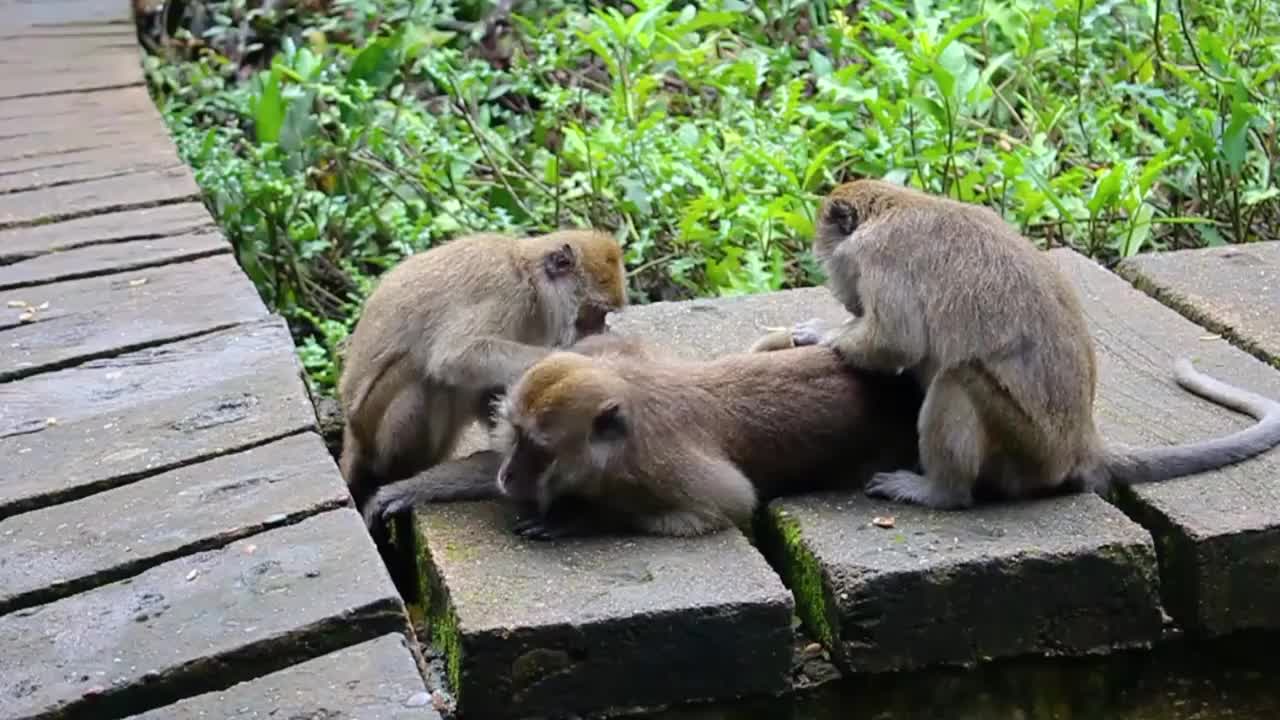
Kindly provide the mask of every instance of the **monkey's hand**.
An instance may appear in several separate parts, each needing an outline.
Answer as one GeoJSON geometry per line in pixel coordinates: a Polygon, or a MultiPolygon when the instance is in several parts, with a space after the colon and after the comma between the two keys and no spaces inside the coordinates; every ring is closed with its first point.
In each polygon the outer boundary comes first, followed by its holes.
{"type": "Polygon", "coordinates": [[[394,516],[410,511],[414,504],[414,494],[403,492],[394,484],[380,488],[366,503],[362,511],[363,520],[370,531],[376,538],[380,535],[385,536],[387,525],[394,516]]]}
{"type": "Polygon", "coordinates": [[[830,347],[849,366],[867,371],[898,375],[917,363],[895,348],[885,344],[885,338],[874,330],[867,318],[852,320],[823,340],[823,344],[830,347]]]}
{"type": "Polygon", "coordinates": [[[809,345],[828,344],[838,331],[831,328],[830,324],[818,318],[814,318],[796,324],[792,329],[792,341],[796,347],[809,345]]]}
{"type": "Polygon", "coordinates": [[[513,527],[513,531],[518,535],[526,539],[546,541],[564,538],[581,536],[585,534],[585,528],[581,524],[565,521],[552,520],[544,516],[538,515],[517,520],[513,527]]]}

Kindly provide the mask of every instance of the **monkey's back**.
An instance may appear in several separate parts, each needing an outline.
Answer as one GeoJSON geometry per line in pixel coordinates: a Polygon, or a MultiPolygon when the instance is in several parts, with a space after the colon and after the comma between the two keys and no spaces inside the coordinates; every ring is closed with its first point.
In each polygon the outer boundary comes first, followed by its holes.
{"type": "Polygon", "coordinates": [[[939,198],[880,218],[876,233],[868,233],[868,245],[859,252],[870,254],[892,253],[893,261],[906,266],[925,322],[930,345],[929,371],[936,371],[976,361],[999,380],[1033,417],[1046,418],[1046,434],[1059,436],[1059,442],[1069,446],[1074,431],[1076,443],[1086,443],[1091,436],[1093,395],[1096,375],[1094,351],[1077,292],[1053,261],[989,208],[939,198]]]}
{"type": "Polygon", "coordinates": [[[753,482],[762,498],[829,487],[849,487],[865,480],[870,471],[914,465],[917,452],[916,420],[923,395],[912,378],[868,374],[846,368],[832,351],[823,347],[805,347],[769,352],[732,354],[704,363],[690,364],[675,396],[682,398],[688,423],[696,423],[753,482]]]}

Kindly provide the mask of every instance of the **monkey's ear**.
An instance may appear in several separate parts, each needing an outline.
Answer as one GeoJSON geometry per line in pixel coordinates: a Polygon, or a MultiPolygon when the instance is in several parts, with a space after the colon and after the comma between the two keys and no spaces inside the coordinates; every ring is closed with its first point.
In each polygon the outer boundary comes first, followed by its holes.
{"type": "Polygon", "coordinates": [[[592,434],[595,439],[608,440],[618,439],[625,435],[627,430],[627,424],[619,401],[615,399],[608,399],[600,406],[593,421],[592,434]]]}
{"type": "Polygon", "coordinates": [[[835,199],[830,204],[826,214],[826,221],[831,224],[843,235],[851,235],[856,229],[859,223],[859,218],[856,208],[850,203],[841,199],[835,199]]]}
{"type": "Polygon", "coordinates": [[[570,273],[575,265],[575,254],[572,246],[566,243],[559,248],[548,253],[544,259],[544,264],[547,274],[552,277],[561,277],[570,273]]]}

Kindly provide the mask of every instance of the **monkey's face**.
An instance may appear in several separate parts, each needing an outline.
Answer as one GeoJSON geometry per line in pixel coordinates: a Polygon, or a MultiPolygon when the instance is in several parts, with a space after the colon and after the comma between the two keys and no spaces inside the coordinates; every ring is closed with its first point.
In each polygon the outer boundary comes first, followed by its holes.
{"type": "Polygon", "coordinates": [[[623,263],[621,248],[613,238],[603,233],[593,233],[581,242],[580,253],[581,258],[580,279],[583,290],[576,325],[579,338],[605,331],[605,320],[608,313],[620,310],[626,306],[625,267],[623,263]]]}
{"type": "MultiPolygon", "coordinates": [[[[814,252],[822,263],[828,263],[841,245],[850,239],[859,226],[860,217],[857,207],[851,199],[834,193],[825,198],[820,208],[818,221],[815,229],[814,252]]],[[[844,185],[836,191],[844,189],[844,185]]]]}
{"type": "Polygon", "coordinates": [[[558,353],[533,366],[516,384],[507,398],[499,404],[493,442],[505,454],[498,478],[499,489],[505,495],[519,501],[536,504],[544,513],[556,499],[568,493],[592,498],[625,439],[627,427],[623,417],[621,402],[602,384],[587,358],[558,353]]]}

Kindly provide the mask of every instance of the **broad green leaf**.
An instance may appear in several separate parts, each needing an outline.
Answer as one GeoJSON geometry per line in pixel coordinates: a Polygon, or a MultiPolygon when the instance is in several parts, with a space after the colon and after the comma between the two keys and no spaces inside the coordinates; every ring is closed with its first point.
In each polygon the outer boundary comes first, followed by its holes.
{"type": "Polygon", "coordinates": [[[383,89],[394,79],[400,63],[398,44],[393,39],[384,37],[369,43],[356,57],[348,73],[348,82],[362,81],[376,89],[383,89]]]}
{"type": "Polygon", "coordinates": [[[1124,164],[1118,163],[1113,165],[1110,169],[1095,185],[1094,190],[1086,205],[1092,218],[1098,216],[1104,208],[1110,206],[1114,199],[1119,195],[1127,169],[1124,164]]]}
{"type": "Polygon", "coordinates": [[[285,108],[282,98],[281,85],[282,79],[280,70],[274,67],[270,72],[262,75],[262,92],[258,97],[254,106],[254,121],[255,135],[259,145],[277,142],[285,113],[285,108]]]}

